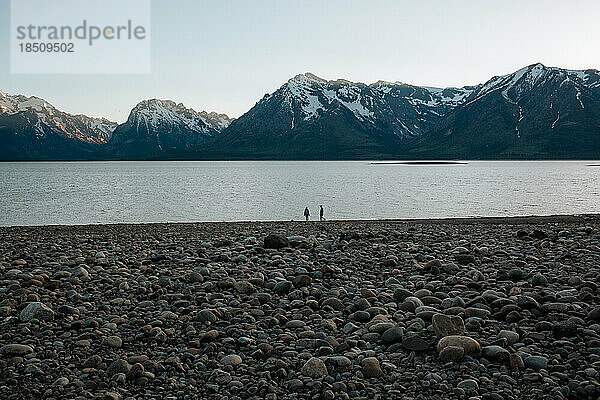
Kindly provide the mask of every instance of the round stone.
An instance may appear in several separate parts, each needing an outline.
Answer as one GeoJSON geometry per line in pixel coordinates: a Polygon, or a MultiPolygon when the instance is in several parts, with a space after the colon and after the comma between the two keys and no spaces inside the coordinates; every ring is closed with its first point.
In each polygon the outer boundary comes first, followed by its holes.
{"type": "Polygon", "coordinates": [[[226,365],[236,366],[242,364],[242,359],[239,355],[235,354],[229,354],[231,355],[227,355],[222,358],[221,359],[221,364],[226,365]]]}
{"type": "Polygon", "coordinates": [[[322,308],[328,306],[334,309],[339,311],[344,309],[344,304],[337,298],[327,298],[322,302],[321,306],[322,308]]]}
{"type": "Polygon", "coordinates": [[[486,319],[490,317],[491,313],[490,311],[485,309],[473,307],[468,307],[470,308],[465,309],[465,318],[475,317],[477,318],[486,319]]]}
{"type": "Polygon", "coordinates": [[[204,282],[204,278],[202,274],[200,272],[196,271],[192,271],[189,276],[189,282],[194,283],[202,283],[204,282]]]}
{"type": "Polygon", "coordinates": [[[437,347],[438,353],[448,346],[453,346],[462,347],[466,355],[475,355],[480,353],[481,347],[479,343],[475,340],[469,337],[465,336],[446,336],[439,341],[437,347]]]}
{"type": "Polygon", "coordinates": [[[85,360],[83,363],[83,368],[96,368],[102,362],[102,358],[98,355],[93,355],[85,360]]]}
{"type": "Polygon", "coordinates": [[[476,380],[472,379],[466,379],[458,383],[457,387],[463,389],[467,391],[474,391],[480,388],[476,380]]]}
{"type": "Polygon", "coordinates": [[[383,343],[387,344],[391,344],[399,342],[401,342],[404,331],[403,328],[395,326],[388,329],[384,331],[381,338],[382,338],[383,343]]]}
{"type": "Polygon", "coordinates": [[[415,312],[416,308],[424,306],[421,300],[416,297],[412,296],[408,296],[410,297],[405,298],[401,305],[399,307],[401,310],[406,311],[415,312]]]}
{"type": "Polygon", "coordinates": [[[64,386],[68,385],[70,381],[69,380],[67,377],[60,377],[54,381],[53,386],[64,386]]]}
{"type": "Polygon", "coordinates": [[[481,355],[486,358],[490,360],[497,360],[501,361],[508,360],[510,353],[505,349],[500,346],[496,345],[489,345],[491,346],[486,346],[481,349],[481,355]]]}
{"type": "Polygon", "coordinates": [[[111,348],[121,348],[122,346],[122,339],[118,336],[109,336],[103,340],[103,344],[111,348]]]}
{"type": "Polygon", "coordinates": [[[600,306],[596,307],[595,307],[589,311],[586,317],[588,319],[596,322],[600,322],[600,306]]]}
{"type": "Polygon", "coordinates": [[[368,357],[363,359],[361,363],[362,371],[363,375],[367,378],[375,378],[383,376],[383,372],[380,366],[378,359],[374,357],[368,357]]]}
{"type": "Polygon", "coordinates": [[[302,274],[294,278],[293,283],[295,287],[306,287],[310,286],[312,282],[312,278],[306,274],[302,274]]]}
{"type": "Polygon", "coordinates": [[[548,280],[542,273],[538,272],[539,273],[534,274],[532,278],[531,279],[531,284],[533,284],[535,286],[547,286],[548,284],[548,280]]]}
{"type": "Polygon", "coordinates": [[[144,372],[144,368],[142,364],[140,363],[136,363],[131,366],[131,367],[127,375],[128,379],[132,381],[142,376],[144,372]]]}
{"type": "Polygon", "coordinates": [[[115,374],[119,373],[123,373],[127,374],[129,371],[131,367],[129,363],[125,360],[121,359],[117,359],[119,360],[114,361],[107,369],[106,371],[107,375],[112,377],[115,374]]]}
{"type": "Polygon", "coordinates": [[[307,361],[301,369],[301,373],[306,376],[313,378],[319,378],[323,377],[327,375],[327,369],[324,362],[320,358],[312,357],[307,361]]]}
{"type": "Polygon", "coordinates": [[[514,353],[510,355],[509,360],[509,364],[511,369],[516,370],[523,370],[525,367],[524,362],[522,358],[519,354],[514,353]]]}
{"type": "Polygon", "coordinates": [[[42,321],[51,321],[54,317],[54,311],[47,306],[40,302],[31,302],[21,311],[20,316],[21,321],[25,322],[29,322],[30,320],[35,319],[42,321]]]}
{"type": "Polygon", "coordinates": [[[517,332],[506,330],[501,330],[498,335],[499,338],[505,338],[507,342],[507,343],[510,347],[519,341],[519,335],[517,332]]]}
{"type": "Polygon", "coordinates": [[[200,337],[200,341],[203,342],[212,342],[216,340],[219,336],[219,334],[217,330],[209,330],[209,331],[205,333],[200,337]]]}
{"type": "Polygon", "coordinates": [[[352,363],[350,359],[344,356],[333,356],[328,358],[328,363],[332,364],[336,372],[344,372],[348,371],[352,369],[352,363]]]}
{"type": "Polygon", "coordinates": [[[354,313],[354,320],[358,322],[366,322],[370,321],[371,318],[369,313],[366,311],[359,310],[354,313]]]}
{"type": "Polygon", "coordinates": [[[274,293],[279,294],[288,294],[291,289],[293,285],[292,282],[285,280],[286,281],[281,281],[276,284],[272,289],[274,293]]]}
{"type": "Polygon", "coordinates": [[[293,329],[301,328],[307,325],[306,324],[304,321],[300,320],[289,320],[285,325],[286,328],[293,329]]]}
{"type": "Polygon", "coordinates": [[[0,347],[0,355],[17,356],[27,355],[34,352],[31,346],[22,344],[8,344],[0,347]]]}
{"type": "Polygon", "coordinates": [[[524,359],[524,365],[527,367],[537,371],[541,369],[547,369],[548,362],[548,358],[541,356],[530,356],[524,359]]]}
{"type": "Polygon", "coordinates": [[[465,353],[463,348],[458,346],[448,346],[444,348],[439,352],[439,357],[442,362],[449,362],[451,361],[456,362],[460,361],[463,357],[465,353]]]}
{"type": "Polygon", "coordinates": [[[403,302],[406,298],[411,297],[413,296],[411,292],[406,289],[402,288],[396,288],[393,294],[393,297],[396,302],[403,302]]]}
{"type": "Polygon", "coordinates": [[[217,321],[217,318],[213,311],[208,309],[203,309],[198,312],[196,316],[196,319],[201,322],[206,322],[213,323],[217,321]]]}
{"type": "Polygon", "coordinates": [[[287,238],[281,235],[273,233],[270,234],[264,238],[264,248],[267,249],[280,249],[289,246],[289,242],[287,238]]]}
{"type": "Polygon", "coordinates": [[[514,281],[519,281],[523,279],[523,271],[519,268],[512,268],[508,273],[509,278],[514,281]]]}
{"type": "Polygon", "coordinates": [[[226,385],[232,381],[232,378],[230,373],[218,369],[213,372],[215,381],[218,385],[226,385]]]}
{"type": "Polygon", "coordinates": [[[432,323],[435,333],[438,338],[442,338],[446,336],[457,335],[464,335],[465,331],[465,327],[463,319],[459,316],[440,314],[434,314],[432,317],[432,323]]]}
{"type": "Polygon", "coordinates": [[[236,281],[234,285],[234,287],[239,293],[244,294],[251,294],[255,292],[255,288],[250,282],[246,281],[236,281]]]}

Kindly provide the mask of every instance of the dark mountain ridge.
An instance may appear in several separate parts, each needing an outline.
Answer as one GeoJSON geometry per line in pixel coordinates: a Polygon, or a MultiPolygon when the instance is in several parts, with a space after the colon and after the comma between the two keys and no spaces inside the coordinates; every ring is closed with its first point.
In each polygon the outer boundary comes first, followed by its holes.
{"type": "Polygon", "coordinates": [[[125,123],[119,125],[108,120],[64,113],[40,98],[0,93],[0,160],[113,159],[294,159],[303,160],[369,159],[600,159],[600,73],[596,70],[577,71],[545,66],[537,63],[507,75],[497,76],[482,84],[457,88],[435,88],[380,81],[372,84],[356,83],[341,79],[328,81],[309,73],[296,75],[274,92],[266,95],[247,112],[235,120],[224,114],[198,112],[169,100],[145,100],[134,107],[125,123]]]}

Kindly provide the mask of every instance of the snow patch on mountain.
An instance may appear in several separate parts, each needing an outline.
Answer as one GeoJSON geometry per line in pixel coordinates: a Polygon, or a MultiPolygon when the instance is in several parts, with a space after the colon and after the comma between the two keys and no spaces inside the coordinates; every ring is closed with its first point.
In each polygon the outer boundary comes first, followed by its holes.
{"type": "Polygon", "coordinates": [[[585,109],[585,107],[581,99],[581,92],[579,88],[576,88],[577,93],[576,96],[576,97],[579,102],[582,109],[585,109]]]}
{"type": "Polygon", "coordinates": [[[368,104],[373,105],[372,99],[362,97],[362,89],[358,85],[346,80],[327,81],[309,73],[298,75],[287,82],[282,88],[285,101],[293,113],[293,102],[299,102],[305,121],[319,116],[319,110],[326,110],[332,104],[338,102],[350,111],[361,121],[374,117],[374,112],[367,107],[368,104]]]}
{"type": "Polygon", "coordinates": [[[424,100],[417,98],[411,98],[411,96],[407,97],[411,102],[413,104],[421,104],[435,108],[442,106],[449,106],[454,107],[461,104],[473,93],[475,89],[466,87],[462,88],[445,88],[423,87],[423,89],[429,93],[429,100],[424,100]]]}
{"type": "Polygon", "coordinates": [[[560,87],[567,84],[575,84],[590,88],[600,87],[600,73],[595,70],[580,71],[563,69],[555,67],[545,67],[542,63],[538,63],[523,68],[511,74],[494,77],[484,84],[469,103],[476,101],[483,97],[500,89],[503,97],[510,102],[516,103],[522,94],[529,90],[533,89],[536,85],[545,83],[550,79],[561,79],[560,87]]]}
{"type": "MultiPolygon", "coordinates": [[[[342,79],[328,81],[309,73],[296,75],[280,88],[283,95],[284,103],[293,115],[295,105],[299,106],[303,120],[309,120],[319,117],[321,111],[325,111],[340,106],[352,112],[356,119],[364,123],[376,124],[376,120],[387,113],[390,118],[395,120],[395,109],[400,108],[399,101],[404,101],[415,115],[433,114],[435,118],[445,114],[453,108],[464,103],[479,87],[449,88],[420,87],[408,85],[401,82],[392,83],[384,81],[378,81],[369,85],[357,83],[342,79]]],[[[408,129],[409,124],[399,124],[399,129],[412,136],[422,128],[410,122],[416,128],[408,129]]],[[[267,95],[263,100],[270,100],[272,95],[267,95]]]]}
{"type": "Polygon", "coordinates": [[[10,95],[0,91],[0,107],[1,113],[15,114],[22,111],[30,111],[36,113],[44,112],[51,114],[55,111],[54,107],[42,99],[35,97],[28,97],[21,95],[10,95]]]}
{"type": "Polygon", "coordinates": [[[361,94],[361,88],[350,83],[337,89],[328,89],[323,92],[327,98],[330,104],[336,101],[340,103],[346,108],[353,112],[357,119],[361,121],[368,119],[374,118],[374,112],[368,108],[363,103],[363,101],[373,108],[373,99],[368,97],[363,98],[361,94]]]}
{"type": "Polygon", "coordinates": [[[318,110],[324,110],[325,108],[315,93],[317,88],[320,88],[323,82],[321,79],[311,74],[308,73],[299,75],[289,80],[287,84],[283,87],[284,90],[285,100],[289,107],[291,112],[293,113],[293,104],[295,99],[300,102],[301,109],[304,115],[304,119],[307,120],[318,117],[318,110]]]}
{"type": "Polygon", "coordinates": [[[552,123],[551,128],[552,129],[554,129],[556,124],[560,119],[560,110],[557,115],[557,116],[556,120],[552,123]]]}

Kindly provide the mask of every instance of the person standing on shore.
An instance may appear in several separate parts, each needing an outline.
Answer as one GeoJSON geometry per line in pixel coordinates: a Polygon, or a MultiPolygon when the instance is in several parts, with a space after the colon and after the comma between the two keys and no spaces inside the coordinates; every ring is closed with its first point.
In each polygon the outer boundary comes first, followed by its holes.
{"type": "Polygon", "coordinates": [[[319,210],[320,221],[323,221],[324,219],[324,212],[323,205],[320,205],[320,212],[319,210]]]}
{"type": "Polygon", "coordinates": [[[304,215],[306,219],[307,222],[309,220],[310,212],[307,206],[304,211],[304,215]]]}

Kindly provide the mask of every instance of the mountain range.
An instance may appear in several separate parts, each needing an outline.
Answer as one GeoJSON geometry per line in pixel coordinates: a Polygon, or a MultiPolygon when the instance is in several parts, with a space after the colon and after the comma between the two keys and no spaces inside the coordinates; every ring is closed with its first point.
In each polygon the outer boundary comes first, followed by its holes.
{"type": "Polygon", "coordinates": [[[0,93],[0,160],[182,159],[514,159],[600,159],[600,72],[596,70],[577,71],[545,66],[539,63],[528,66],[508,75],[496,76],[482,84],[457,88],[437,88],[379,81],[369,85],[345,80],[325,80],[308,73],[295,76],[274,92],[266,95],[237,120],[218,113],[199,112],[172,101],[155,99],[142,101],[133,108],[126,123],[119,124],[103,119],[65,113],[40,98],[0,93]]]}

